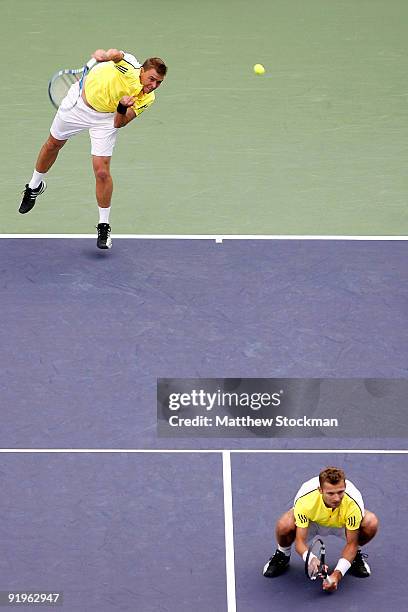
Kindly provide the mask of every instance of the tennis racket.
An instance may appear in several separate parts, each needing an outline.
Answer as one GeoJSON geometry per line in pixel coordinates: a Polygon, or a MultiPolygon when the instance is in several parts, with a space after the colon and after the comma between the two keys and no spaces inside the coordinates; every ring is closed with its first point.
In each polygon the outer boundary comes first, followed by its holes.
{"type": "Polygon", "coordinates": [[[84,79],[87,74],[97,62],[93,57],[82,68],[74,69],[63,69],[53,75],[48,84],[48,92],[51,103],[57,109],[60,107],[62,100],[66,97],[71,86],[75,83],[79,82],[78,95],[64,105],[64,108],[71,109],[76,105],[81,94],[83,85],[84,79]]]}
{"type": "Polygon", "coordinates": [[[330,584],[333,582],[328,575],[328,567],[326,564],[326,548],[322,539],[318,537],[315,537],[310,544],[305,561],[305,572],[307,577],[311,580],[316,580],[318,577],[330,584]]]}

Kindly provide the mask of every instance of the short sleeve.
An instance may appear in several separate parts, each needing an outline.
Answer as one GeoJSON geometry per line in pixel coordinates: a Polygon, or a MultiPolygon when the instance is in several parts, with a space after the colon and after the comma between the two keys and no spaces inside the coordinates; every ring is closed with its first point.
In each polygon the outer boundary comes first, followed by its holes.
{"type": "Polygon", "coordinates": [[[297,527],[303,528],[307,528],[309,525],[309,519],[305,512],[302,510],[301,503],[300,504],[298,500],[295,505],[294,510],[295,523],[297,527]]]}
{"type": "Polygon", "coordinates": [[[351,509],[351,511],[348,515],[346,519],[346,529],[351,531],[353,530],[357,530],[360,526],[362,519],[361,512],[360,510],[357,506],[355,509],[351,509]]]}

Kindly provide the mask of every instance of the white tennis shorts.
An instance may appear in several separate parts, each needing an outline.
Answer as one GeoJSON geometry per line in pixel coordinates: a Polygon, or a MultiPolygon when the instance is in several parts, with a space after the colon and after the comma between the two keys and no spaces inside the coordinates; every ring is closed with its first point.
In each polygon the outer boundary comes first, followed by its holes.
{"type": "Polygon", "coordinates": [[[318,524],[310,520],[309,524],[307,537],[308,541],[312,540],[316,536],[335,536],[345,540],[345,528],[330,527],[326,527],[318,524]]]}
{"type": "Polygon", "coordinates": [[[79,83],[76,83],[71,86],[67,95],[62,102],[56,114],[50,129],[51,135],[58,140],[66,140],[75,135],[85,130],[89,130],[91,145],[91,154],[97,156],[112,156],[116,140],[117,128],[114,127],[114,113],[103,113],[95,111],[87,106],[81,96],[78,99],[79,91],[79,83]],[[71,107],[77,99],[75,106],[71,107]]]}

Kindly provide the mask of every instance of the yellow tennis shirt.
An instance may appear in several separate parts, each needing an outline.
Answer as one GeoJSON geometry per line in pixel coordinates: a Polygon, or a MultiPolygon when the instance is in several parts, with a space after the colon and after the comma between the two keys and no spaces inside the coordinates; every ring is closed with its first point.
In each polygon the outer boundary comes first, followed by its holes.
{"type": "Polygon", "coordinates": [[[96,111],[107,113],[111,113],[115,112],[119,101],[123,96],[136,96],[136,100],[132,108],[137,116],[155,101],[155,92],[144,94],[142,89],[142,85],[139,78],[140,72],[140,68],[134,66],[125,60],[122,60],[116,64],[112,61],[100,63],[93,68],[86,77],[84,88],[87,101],[96,111]]]}
{"type": "Polygon", "coordinates": [[[349,530],[354,530],[358,529],[363,518],[364,514],[364,506],[361,494],[358,490],[351,482],[346,480],[346,491],[340,505],[334,509],[329,508],[324,504],[322,496],[318,488],[319,485],[318,476],[303,484],[295,498],[294,508],[295,522],[297,527],[307,528],[310,521],[326,527],[345,528],[349,530]]]}

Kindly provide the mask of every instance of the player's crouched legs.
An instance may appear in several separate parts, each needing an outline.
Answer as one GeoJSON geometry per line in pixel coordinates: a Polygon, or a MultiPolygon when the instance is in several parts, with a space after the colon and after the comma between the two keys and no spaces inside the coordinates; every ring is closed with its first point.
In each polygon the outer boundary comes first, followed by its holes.
{"type": "Polygon", "coordinates": [[[278,546],[274,554],[265,565],[263,569],[263,576],[270,578],[279,576],[287,570],[289,566],[291,547],[295,539],[296,533],[296,529],[293,510],[289,510],[280,517],[276,524],[275,530],[278,546]]]}
{"type": "MultiPolygon", "coordinates": [[[[358,541],[360,546],[364,545],[374,538],[378,530],[379,523],[378,519],[374,513],[367,510],[362,521],[359,530],[359,537],[358,541]]],[[[360,550],[359,548],[350,568],[349,573],[357,577],[365,578],[370,576],[371,570],[366,560],[367,555],[360,550]]]]}

